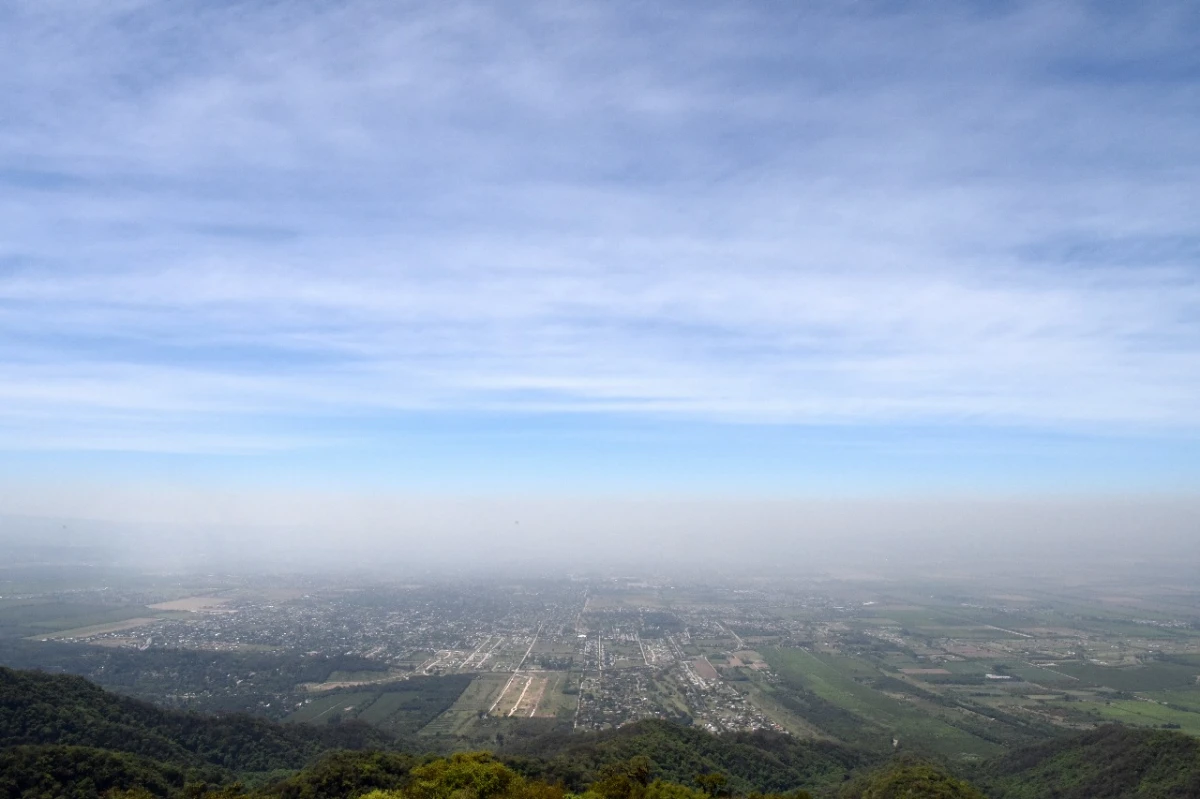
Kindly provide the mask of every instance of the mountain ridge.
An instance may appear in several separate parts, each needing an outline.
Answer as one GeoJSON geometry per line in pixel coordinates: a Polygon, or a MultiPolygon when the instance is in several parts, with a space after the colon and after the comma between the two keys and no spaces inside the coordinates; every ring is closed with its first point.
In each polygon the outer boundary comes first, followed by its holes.
{"type": "Polygon", "coordinates": [[[267,799],[413,799],[422,774],[434,774],[431,799],[558,799],[577,794],[588,799],[723,799],[727,797],[812,796],[846,799],[914,798],[990,799],[1177,799],[1200,796],[1200,740],[1174,731],[1105,727],[1018,749],[971,767],[949,767],[905,753],[886,761],[843,745],[763,732],[717,735],[665,721],[648,720],[600,733],[552,734],[511,741],[493,754],[420,754],[412,741],[399,739],[360,722],[325,725],[281,724],[240,714],[210,715],[162,708],[104,690],[81,677],[0,668],[0,799],[137,799],[216,796],[267,799]],[[510,786],[489,794],[479,785],[510,786]],[[474,788],[452,787],[465,778],[474,788]]]}

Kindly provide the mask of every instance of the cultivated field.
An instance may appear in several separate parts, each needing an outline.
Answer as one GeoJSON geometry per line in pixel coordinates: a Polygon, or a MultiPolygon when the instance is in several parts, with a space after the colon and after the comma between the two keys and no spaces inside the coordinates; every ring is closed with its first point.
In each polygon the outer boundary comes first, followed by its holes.
{"type": "Polygon", "coordinates": [[[217,611],[230,602],[232,598],[209,596],[194,596],[155,604],[147,606],[154,610],[191,612],[196,613],[217,611]]]}
{"type": "Polygon", "coordinates": [[[413,734],[445,712],[455,703],[471,682],[471,677],[464,675],[452,675],[444,677],[416,677],[371,689],[339,690],[321,693],[305,700],[303,706],[289,716],[288,721],[317,723],[328,721],[330,716],[341,719],[361,719],[389,731],[404,734],[413,734]]]}
{"type": "Polygon", "coordinates": [[[36,637],[40,639],[60,640],[71,639],[78,639],[115,632],[119,632],[144,626],[159,621],[153,617],[140,617],[112,623],[92,625],[65,630],[36,637]]]}
{"type": "Polygon", "coordinates": [[[421,735],[467,735],[472,727],[483,717],[489,715],[488,710],[499,697],[509,682],[510,675],[494,673],[487,673],[476,676],[457,699],[445,712],[421,729],[421,735]]]}

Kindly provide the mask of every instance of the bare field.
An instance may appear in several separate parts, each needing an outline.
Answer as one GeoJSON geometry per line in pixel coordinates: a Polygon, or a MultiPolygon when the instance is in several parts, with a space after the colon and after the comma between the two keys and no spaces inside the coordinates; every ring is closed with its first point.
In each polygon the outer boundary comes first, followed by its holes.
{"type": "Polygon", "coordinates": [[[490,715],[501,717],[506,717],[514,714],[526,695],[533,681],[532,677],[523,674],[513,676],[507,683],[503,692],[491,708],[490,715]]]}
{"type": "Polygon", "coordinates": [[[708,680],[715,680],[719,679],[719,674],[709,661],[704,656],[693,660],[691,664],[698,675],[702,678],[708,680]]]}
{"type": "Polygon", "coordinates": [[[487,673],[477,676],[449,709],[420,730],[421,735],[462,735],[473,726],[487,711],[508,681],[508,677],[498,674],[487,673]]]}
{"type": "Polygon", "coordinates": [[[33,640],[82,638],[132,629],[150,624],[159,620],[153,617],[140,617],[112,623],[92,625],[29,637],[33,640]]]}
{"type": "Polygon", "coordinates": [[[573,717],[580,698],[576,693],[564,693],[571,683],[571,674],[567,672],[549,672],[547,676],[546,692],[541,695],[541,701],[535,709],[533,715],[534,719],[553,719],[553,717],[573,717]]]}
{"type": "Polygon", "coordinates": [[[533,717],[542,700],[547,688],[548,680],[545,676],[530,676],[528,685],[509,714],[520,717],[533,717]]]}
{"type": "Polygon", "coordinates": [[[402,673],[393,673],[381,677],[366,679],[357,679],[339,680],[320,683],[305,683],[300,686],[303,690],[310,692],[321,692],[344,688],[384,684],[402,681],[408,679],[409,675],[402,673]]]}
{"type": "Polygon", "coordinates": [[[548,672],[544,689],[530,713],[531,718],[553,718],[565,713],[569,716],[574,713],[577,702],[577,697],[563,693],[569,682],[569,674],[565,672],[548,672]]]}
{"type": "Polygon", "coordinates": [[[666,607],[662,599],[653,594],[599,593],[590,595],[582,612],[586,613],[614,609],[637,608],[661,608],[666,607]]]}
{"type": "Polygon", "coordinates": [[[567,682],[568,673],[551,671],[520,674],[505,683],[503,693],[498,696],[487,714],[495,718],[554,718],[565,708],[574,711],[575,697],[561,693],[567,682]]]}
{"type": "Polygon", "coordinates": [[[201,612],[219,610],[232,599],[226,597],[196,596],[154,604],[147,607],[155,610],[172,611],[201,612]]]}

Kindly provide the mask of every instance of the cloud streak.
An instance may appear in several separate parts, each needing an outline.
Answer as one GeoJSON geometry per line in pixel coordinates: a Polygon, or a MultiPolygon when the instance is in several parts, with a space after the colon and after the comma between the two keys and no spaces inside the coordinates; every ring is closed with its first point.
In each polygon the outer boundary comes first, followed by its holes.
{"type": "MultiPolygon", "coordinates": [[[[484,3],[206,4],[135,2],[80,6],[11,3],[0,23],[0,309],[0,425],[15,448],[37,446],[31,418],[71,429],[58,446],[147,447],[134,415],[154,430],[188,424],[225,448],[253,418],[280,413],[311,420],[314,441],[328,416],[447,412],[612,414],[778,424],[957,424],[1194,432],[1200,425],[1200,157],[1196,9],[1186,2],[1118,12],[1087,4],[1016,4],[1002,12],[819,2],[798,10],[787,4],[530,4],[504,14],[484,3]]],[[[203,434],[177,435],[180,450],[204,449],[203,434]]],[[[246,447],[273,446],[259,434],[243,436],[246,447]]]]}

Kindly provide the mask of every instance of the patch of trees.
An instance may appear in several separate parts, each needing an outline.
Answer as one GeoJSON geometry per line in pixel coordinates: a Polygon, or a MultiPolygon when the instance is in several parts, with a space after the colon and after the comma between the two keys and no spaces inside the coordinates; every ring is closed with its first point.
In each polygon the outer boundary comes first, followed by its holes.
{"type": "MultiPolygon", "coordinates": [[[[954,776],[933,763],[900,758],[878,769],[880,759],[829,741],[812,741],[764,731],[719,735],[660,721],[646,721],[602,733],[521,735],[521,727],[506,735],[498,754],[470,753],[443,758],[388,751],[335,751],[386,747],[391,739],[361,724],[321,728],[279,724],[242,716],[209,716],[162,709],[104,691],[79,678],[0,669],[0,797],[19,799],[524,799],[567,799],[568,792],[592,799],[805,799],[807,792],[844,799],[978,799],[983,795],[962,777],[984,787],[993,799],[1102,799],[1200,796],[1200,740],[1175,732],[1108,727],[1023,748],[954,776]]],[[[810,701],[803,691],[790,691],[794,701],[810,701]]]]}
{"type": "Polygon", "coordinates": [[[684,628],[682,621],[673,613],[662,611],[647,611],[642,613],[639,622],[641,637],[657,639],[681,632],[684,628]]]}
{"type": "Polygon", "coordinates": [[[985,799],[984,794],[968,782],[953,776],[937,766],[928,762],[910,761],[903,758],[876,772],[863,775],[843,788],[839,799],[985,799]]]}
{"type": "Polygon", "coordinates": [[[841,740],[868,741],[874,744],[871,748],[881,752],[890,749],[891,735],[870,721],[835,704],[806,689],[786,683],[775,685],[772,697],[786,709],[841,740]]]}
{"type": "Polygon", "coordinates": [[[1136,729],[1107,725],[1084,733],[1019,749],[983,765],[972,777],[997,799],[1019,799],[1049,797],[1060,799],[1121,799],[1125,797],[1200,797],[1200,739],[1172,731],[1136,729]]]}
{"type": "MultiPolygon", "coordinates": [[[[393,701],[398,694],[401,699],[386,718],[376,720],[375,725],[394,735],[415,734],[418,730],[450,708],[472,681],[473,674],[449,674],[440,676],[419,676],[390,684],[378,690],[373,701],[393,701]]],[[[362,687],[346,689],[352,693],[360,692],[362,687]]],[[[338,713],[330,714],[341,717],[338,713]]]]}
{"type": "Polygon", "coordinates": [[[834,784],[840,782],[845,772],[866,762],[864,754],[835,743],[797,739],[793,736],[765,731],[718,735],[668,722],[648,720],[610,731],[585,735],[556,733],[525,741],[512,742],[500,752],[520,774],[563,784],[571,791],[580,791],[599,778],[605,768],[643,755],[651,761],[653,778],[689,785],[697,773],[724,773],[732,792],[785,791],[802,784],[834,784]]]}
{"type": "Polygon", "coordinates": [[[325,681],[335,672],[385,671],[384,664],[356,655],[307,655],[298,653],[208,652],[189,650],[151,649],[141,651],[48,641],[0,640],[0,664],[17,669],[32,669],[83,676],[107,688],[161,704],[213,712],[254,712],[283,717],[286,706],[298,701],[297,684],[325,681]]]}
{"type": "Polygon", "coordinates": [[[731,630],[739,636],[743,638],[754,637],[772,637],[780,635],[780,630],[767,627],[760,627],[750,624],[733,622],[729,625],[731,630]]]}
{"type": "Polygon", "coordinates": [[[112,791],[137,788],[152,797],[166,797],[175,795],[183,788],[189,777],[196,779],[221,776],[158,762],[151,759],[125,753],[85,747],[47,745],[43,746],[18,746],[0,750],[0,796],[16,799],[51,797],[58,799],[95,799],[112,791]]]}
{"type": "Polygon", "coordinates": [[[279,799],[338,799],[342,797],[356,797],[374,790],[392,790],[401,788],[407,784],[411,771],[422,759],[409,754],[377,752],[338,752],[326,757],[295,775],[267,787],[263,792],[279,799]]]}
{"type": "Polygon", "coordinates": [[[0,747],[48,745],[86,747],[135,755],[188,768],[214,768],[232,772],[298,768],[323,751],[338,749],[384,748],[393,744],[393,738],[362,723],[317,728],[304,725],[279,725],[266,720],[238,714],[215,716],[159,708],[138,700],[109,693],[79,677],[16,671],[0,666],[0,747]]]}

